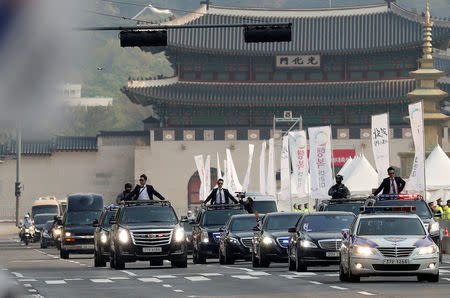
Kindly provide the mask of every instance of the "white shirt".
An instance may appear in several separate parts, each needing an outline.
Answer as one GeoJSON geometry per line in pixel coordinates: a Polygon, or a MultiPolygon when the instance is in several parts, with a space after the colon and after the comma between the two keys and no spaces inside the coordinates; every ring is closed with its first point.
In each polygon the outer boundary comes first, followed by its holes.
{"type": "Polygon", "coordinates": [[[391,178],[390,181],[390,194],[398,194],[398,191],[397,184],[394,178],[391,178]]]}
{"type": "Polygon", "coordinates": [[[216,204],[224,204],[225,202],[225,195],[223,189],[224,188],[218,188],[216,194],[216,204]]]}
{"type": "Polygon", "coordinates": [[[150,198],[147,191],[147,185],[144,185],[143,187],[142,185],[139,191],[140,192],[137,200],[150,200],[150,198]]]}

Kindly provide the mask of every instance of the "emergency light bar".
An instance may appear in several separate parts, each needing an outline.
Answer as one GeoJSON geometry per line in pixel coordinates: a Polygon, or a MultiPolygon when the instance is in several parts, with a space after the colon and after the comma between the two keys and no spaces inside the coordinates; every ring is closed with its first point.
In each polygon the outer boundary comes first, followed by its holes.
{"type": "Polygon", "coordinates": [[[382,195],[379,195],[376,197],[380,200],[392,200],[396,199],[403,200],[423,200],[423,196],[419,194],[393,194],[391,195],[386,194],[382,195]]]}
{"type": "Polygon", "coordinates": [[[375,213],[394,212],[413,212],[416,210],[416,206],[361,206],[360,209],[362,213],[375,213]]]}

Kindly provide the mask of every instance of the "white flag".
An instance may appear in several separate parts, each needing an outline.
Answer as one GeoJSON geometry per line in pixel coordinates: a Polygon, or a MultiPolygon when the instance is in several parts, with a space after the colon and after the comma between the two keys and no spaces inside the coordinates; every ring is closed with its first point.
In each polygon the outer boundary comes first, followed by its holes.
{"type": "Polygon", "coordinates": [[[291,190],[296,193],[300,198],[308,195],[307,191],[308,173],[309,165],[308,167],[307,146],[307,140],[306,133],[303,129],[302,131],[289,132],[289,147],[292,166],[293,171],[292,175],[293,177],[295,188],[291,190]]]}
{"type": "Polygon", "coordinates": [[[201,184],[200,183],[199,194],[199,200],[203,201],[205,198],[205,174],[203,157],[202,155],[198,155],[194,157],[197,169],[201,184]]]}
{"type": "Polygon", "coordinates": [[[207,197],[211,191],[211,174],[210,159],[210,155],[207,155],[207,157],[205,163],[205,193],[207,197]]]}
{"type": "Polygon", "coordinates": [[[226,149],[227,160],[228,166],[228,174],[230,178],[228,182],[228,187],[231,194],[234,195],[235,192],[239,192],[242,191],[242,186],[239,181],[236,170],[234,164],[231,154],[231,151],[228,149],[226,149]]]}
{"type": "Polygon", "coordinates": [[[230,180],[229,174],[228,163],[226,159],[224,160],[223,161],[224,169],[224,173],[223,180],[224,178],[223,188],[224,188],[228,189],[228,185],[229,185],[228,181],[230,180]]]}
{"type": "Polygon", "coordinates": [[[220,163],[219,154],[217,151],[217,179],[221,179],[222,177],[221,167],[220,163]]]}
{"type": "Polygon", "coordinates": [[[247,191],[249,186],[251,169],[252,165],[252,161],[254,152],[254,146],[253,144],[249,144],[249,152],[247,169],[245,177],[242,191],[247,191]]]}
{"type": "Polygon", "coordinates": [[[266,160],[265,155],[266,157],[266,143],[264,140],[261,147],[260,161],[259,170],[259,175],[260,187],[259,187],[261,195],[262,194],[266,194],[266,164],[265,166],[266,161],[264,160],[266,160]]]}
{"type": "Polygon", "coordinates": [[[274,145],[274,139],[272,138],[270,139],[269,140],[269,150],[267,176],[267,183],[266,190],[267,194],[274,196],[276,196],[276,177],[275,166],[274,145]]]}
{"type": "Polygon", "coordinates": [[[425,196],[425,185],[424,166],[425,162],[424,141],[424,134],[423,111],[422,102],[417,102],[408,106],[412,133],[413,138],[415,147],[415,154],[410,177],[408,181],[408,190],[412,190],[420,193],[425,196]]]}
{"type": "Polygon", "coordinates": [[[385,114],[375,115],[372,116],[372,129],[371,133],[372,137],[372,145],[376,169],[378,173],[378,183],[382,182],[385,176],[387,170],[390,165],[389,133],[388,115],[386,112],[385,114]]]}
{"type": "Polygon", "coordinates": [[[280,164],[280,169],[281,189],[280,196],[278,204],[279,211],[283,211],[287,212],[291,211],[291,191],[290,186],[291,182],[290,177],[289,149],[289,137],[285,135],[282,139],[282,146],[280,164]]]}
{"type": "Polygon", "coordinates": [[[314,127],[308,128],[308,132],[310,141],[310,154],[309,158],[311,182],[310,184],[311,190],[311,197],[314,199],[329,199],[328,192],[329,188],[333,185],[333,181],[331,163],[331,126],[324,126],[322,127],[314,127]]]}

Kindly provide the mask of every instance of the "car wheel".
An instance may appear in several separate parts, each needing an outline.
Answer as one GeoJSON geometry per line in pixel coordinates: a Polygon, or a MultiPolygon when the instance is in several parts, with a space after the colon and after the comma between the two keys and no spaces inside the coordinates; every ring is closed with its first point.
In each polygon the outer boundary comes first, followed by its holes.
{"type": "Polygon", "coordinates": [[[173,267],[182,268],[186,268],[187,266],[187,255],[184,255],[184,257],[176,259],[171,261],[171,266],[173,267]]]}
{"type": "Polygon", "coordinates": [[[105,267],[106,265],[106,261],[105,259],[99,252],[95,251],[94,254],[94,266],[97,267],[105,267]]]}
{"type": "Polygon", "coordinates": [[[232,254],[229,253],[229,248],[228,250],[225,246],[225,254],[224,252],[225,258],[225,263],[228,264],[234,264],[235,262],[235,260],[232,254]]]}
{"type": "Polygon", "coordinates": [[[219,263],[222,265],[226,264],[225,263],[225,257],[223,255],[221,250],[219,248],[219,263]]]}
{"type": "Polygon", "coordinates": [[[288,270],[290,271],[294,271],[296,267],[294,259],[293,261],[290,255],[288,257],[288,270]]]}
{"type": "Polygon", "coordinates": [[[202,254],[199,252],[198,253],[198,263],[201,264],[206,264],[206,256],[202,254]]]}
{"type": "Polygon", "coordinates": [[[60,258],[65,259],[69,259],[69,251],[61,249],[60,252],[60,258]]]}
{"type": "Polygon", "coordinates": [[[125,261],[123,260],[119,254],[116,253],[114,254],[115,258],[115,269],[118,270],[125,269],[125,261]]]}
{"type": "Polygon", "coordinates": [[[349,281],[348,280],[348,276],[344,270],[343,267],[342,262],[341,260],[339,267],[339,278],[341,282],[349,281]]]}
{"type": "Polygon", "coordinates": [[[153,266],[163,266],[163,259],[153,259],[155,260],[150,260],[150,265],[153,266]]]}
{"type": "Polygon", "coordinates": [[[266,268],[270,266],[270,261],[269,259],[265,257],[265,255],[261,253],[261,252],[260,250],[258,258],[259,260],[259,266],[262,267],[266,267],[266,268]]]}
{"type": "Polygon", "coordinates": [[[298,250],[296,251],[295,262],[295,270],[298,272],[306,272],[307,270],[307,266],[304,264],[299,256],[298,250]]]}
{"type": "Polygon", "coordinates": [[[353,275],[349,266],[348,275],[348,281],[353,282],[360,282],[360,276],[353,275]]]}
{"type": "Polygon", "coordinates": [[[259,267],[259,262],[257,258],[256,259],[256,255],[253,251],[252,253],[252,267],[259,267]]]}
{"type": "Polygon", "coordinates": [[[439,272],[435,275],[427,276],[428,283],[429,282],[439,282],[439,272]]]}
{"type": "Polygon", "coordinates": [[[111,251],[110,254],[110,268],[113,269],[115,268],[115,258],[113,253],[111,251]]]}

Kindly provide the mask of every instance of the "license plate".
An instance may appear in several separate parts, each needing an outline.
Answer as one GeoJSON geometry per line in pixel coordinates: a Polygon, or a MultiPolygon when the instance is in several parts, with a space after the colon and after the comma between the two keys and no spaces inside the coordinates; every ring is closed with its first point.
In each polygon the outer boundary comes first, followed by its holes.
{"type": "Polygon", "coordinates": [[[335,251],[337,252],[326,252],[326,257],[339,257],[339,252],[335,251]]]}
{"type": "Polygon", "coordinates": [[[407,259],[385,259],[383,262],[383,264],[409,264],[409,260],[407,259]]]}
{"type": "Polygon", "coordinates": [[[160,247],[144,247],[143,250],[144,253],[151,253],[162,252],[162,248],[160,247]]]}
{"type": "Polygon", "coordinates": [[[88,244],[90,245],[81,245],[82,249],[94,249],[94,245],[92,244],[88,244]]]}

